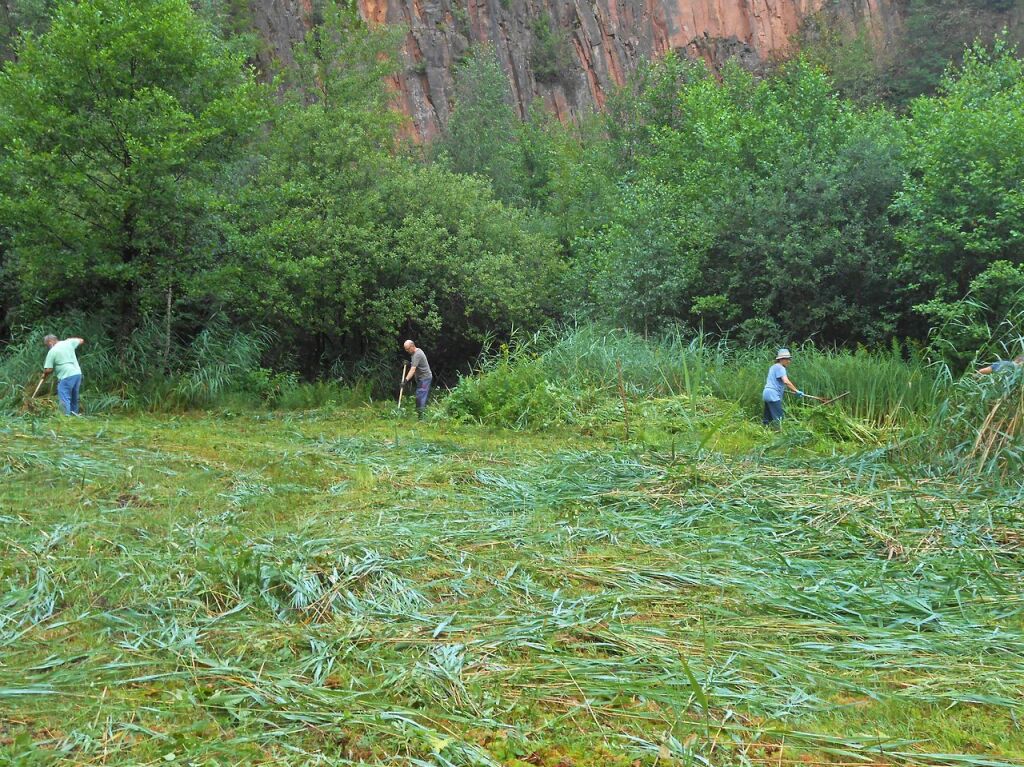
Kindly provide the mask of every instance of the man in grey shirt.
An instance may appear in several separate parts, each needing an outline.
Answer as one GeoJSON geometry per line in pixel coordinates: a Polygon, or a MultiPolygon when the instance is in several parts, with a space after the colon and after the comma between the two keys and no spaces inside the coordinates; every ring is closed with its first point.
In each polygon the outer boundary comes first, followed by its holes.
{"type": "Polygon", "coordinates": [[[411,380],[414,376],[417,382],[415,396],[418,416],[422,418],[428,399],[432,378],[432,373],[425,354],[422,349],[417,348],[412,340],[406,340],[403,345],[405,352],[411,355],[410,366],[405,381],[411,380]]]}

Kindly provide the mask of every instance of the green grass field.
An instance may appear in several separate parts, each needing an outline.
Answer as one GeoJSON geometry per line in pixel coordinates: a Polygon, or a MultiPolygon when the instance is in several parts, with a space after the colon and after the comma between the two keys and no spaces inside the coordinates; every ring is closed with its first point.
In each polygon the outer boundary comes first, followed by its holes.
{"type": "Polygon", "coordinates": [[[660,765],[913,764],[944,765],[1024,764],[1024,533],[1020,497],[993,486],[969,491],[853,451],[795,450],[756,427],[728,428],[700,450],[701,434],[682,431],[672,441],[622,442],[621,430],[524,432],[397,419],[389,409],[367,407],[289,414],[13,418],[0,425],[0,764],[544,765],[551,767],[660,765]]]}

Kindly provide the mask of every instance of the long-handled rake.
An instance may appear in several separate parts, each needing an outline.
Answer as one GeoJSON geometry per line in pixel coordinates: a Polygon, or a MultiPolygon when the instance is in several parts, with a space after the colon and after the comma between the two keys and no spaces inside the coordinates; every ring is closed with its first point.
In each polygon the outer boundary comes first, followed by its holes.
{"type": "Polygon", "coordinates": [[[849,390],[840,394],[830,398],[826,399],[821,399],[820,402],[822,405],[826,405],[831,404],[849,395],[850,394],[849,390]]]}
{"type": "Polygon", "coordinates": [[[831,404],[849,395],[849,391],[830,398],[824,398],[804,393],[803,398],[811,399],[822,405],[826,405],[831,404]]]}
{"type": "Polygon", "coordinates": [[[400,411],[405,387],[405,380],[408,366],[407,363],[403,363],[403,368],[400,380],[399,396],[398,401],[398,408],[400,411]]]}

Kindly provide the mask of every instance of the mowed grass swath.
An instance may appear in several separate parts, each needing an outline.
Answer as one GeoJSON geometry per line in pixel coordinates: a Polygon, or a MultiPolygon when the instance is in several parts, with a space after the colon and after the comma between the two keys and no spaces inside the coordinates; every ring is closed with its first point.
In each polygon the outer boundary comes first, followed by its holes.
{"type": "Polygon", "coordinates": [[[0,453],[3,591],[0,597],[0,756],[13,764],[206,764],[591,765],[888,763],[982,765],[1021,764],[1024,747],[1017,711],[1024,689],[1024,575],[1018,487],[985,485],[973,490],[890,465],[871,456],[788,455],[781,441],[739,456],[700,448],[702,430],[680,431],[675,453],[594,433],[583,444],[575,431],[511,432],[432,421],[410,428],[387,406],[289,414],[139,416],[66,422],[25,417],[5,422],[0,453]]]}

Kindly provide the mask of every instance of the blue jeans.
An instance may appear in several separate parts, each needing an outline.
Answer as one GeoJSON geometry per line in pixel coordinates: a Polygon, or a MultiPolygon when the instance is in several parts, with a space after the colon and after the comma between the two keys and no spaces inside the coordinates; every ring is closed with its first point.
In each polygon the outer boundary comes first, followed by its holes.
{"type": "Polygon", "coordinates": [[[431,377],[417,382],[415,397],[417,410],[422,413],[426,406],[432,381],[431,377]]]}
{"type": "Polygon", "coordinates": [[[79,414],[79,395],[82,378],[82,374],[78,374],[61,379],[57,385],[57,391],[58,399],[65,415],[79,414]]]}
{"type": "Polygon", "coordinates": [[[781,401],[764,401],[764,408],[762,421],[763,425],[768,426],[770,425],[777,428],[783,419],[783,405],[781,401]]]}

